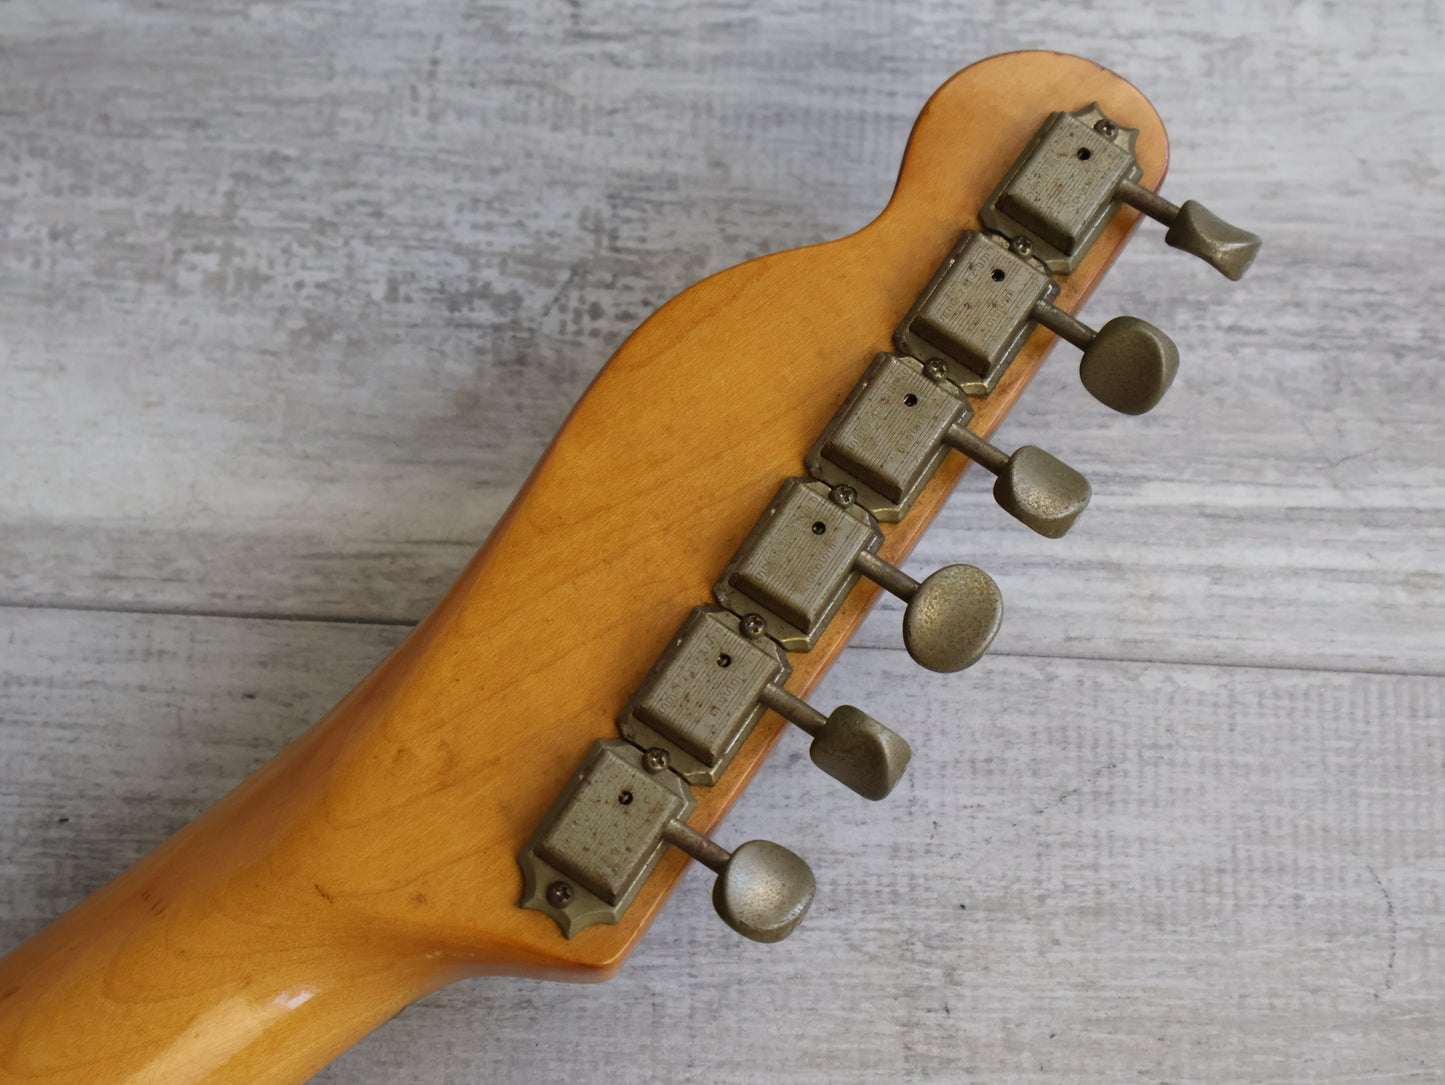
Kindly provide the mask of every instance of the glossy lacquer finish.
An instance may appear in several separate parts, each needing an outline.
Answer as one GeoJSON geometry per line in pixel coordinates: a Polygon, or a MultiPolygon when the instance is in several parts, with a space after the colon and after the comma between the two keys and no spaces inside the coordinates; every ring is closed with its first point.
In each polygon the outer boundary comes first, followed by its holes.
{"type": "MultiPolygon", "coordinates": [[[[894,197],[877,221],[844,240],[762,258],[707,279],[664,306],[622,346],[575,409],[491,537],[433,614],[327,717],[182,832],[0,962],[0,1080],[8,1082],[300,1082],[415,997],[462,976],[501,973],[574,980],[604,980],[617,969],[676,881],[685,859],[671,852],[618,926],[592,928],[568,942],[545,916],[521,909],[517,851],[592,742],[616,734],[614,717],[691,607],[708,600],[712,582],[784,478],[801,472],[802,456],[900,320],[1003,171],[1049,112],[1099,102],[1116,121],[1137,129],[1144,184],[1157,188],[1167,163],[1166,135],[1148,102],[1125,81],[1087,61],[1044,52],[991,58],[958,74],[929,101],[914,130],[894,197]]],[[[708,831],[742,791],[782,724],[769,715],[716,788],[702,789],[694,826],[708,831]]],[[[865,583],[854,593],[817,650],[795,657],[790,689],[805,693],[853,630],[875,592],[865,583]]],[[[888,526],[883,556],[899,561],[957,480],[964,460],[953,455],[903,523],[888,526]]],[[[1075,309],[1121,246],[1138,215],[1124,210],[1064,286],[1058,304],[1075,309]]],[[[1040,331],[980,410],[974,429],[990,432],[1026,384],[1050,338],[1040,331]]]]}

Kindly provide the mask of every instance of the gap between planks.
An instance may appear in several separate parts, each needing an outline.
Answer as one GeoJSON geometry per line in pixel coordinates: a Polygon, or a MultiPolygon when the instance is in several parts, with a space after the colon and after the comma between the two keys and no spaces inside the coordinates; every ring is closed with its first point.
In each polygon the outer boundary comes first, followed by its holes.
{"type": "MultiPolygon", "coordinates": [[[[419,619],[360,617],[134,606],[87,605],[0,600],[0,611],[41,611],[83,614],[87,613],[152,617],[196,618],[264,622],[307,623],[386,628],[412,628],[419,624],[419,619]]],[[[1367,667],[1315,666],[1286,662],[1259,663],[1237,660],[1201,659],[1071,653],[1052,653],[990,648],[988,657],[1077,662],[1234,669],[1266,672],[1277,671],[1407,678],[1445,678],[1445,671],[1367,667]]],[[[904,652],[903,647],[856,642],[848,645],[848,650],[859,652],[904,652]]]]}

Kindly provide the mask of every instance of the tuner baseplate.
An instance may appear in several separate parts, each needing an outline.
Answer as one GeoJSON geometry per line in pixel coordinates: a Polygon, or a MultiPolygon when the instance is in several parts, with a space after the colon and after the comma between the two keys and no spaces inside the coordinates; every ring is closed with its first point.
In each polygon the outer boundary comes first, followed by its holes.
{"type": "Polygon", "coordinates": [[[541,911],[555,920],[567,938],[596,923],[617,923],[667,848],[661,830],[669,821],[685,820],[697,804],[688,785],[672,771],[650,772],[644,765],[644,752],[626,741],[616,739],[597,742],[518,856],[525,882],[522,907],[541,911]]]}
{"type": "Polygon", "coordinates": [[[1009,238],[1027,238],[1034,254],[1051,272],[1070,275],[1120,206],[1115,194],[1122,181],[1137,181],[1142,173],[1134,152],[1139,130],[1122,127],[1108,118],[1096,102],[1075,113],[1052,113],[979,211],[980,222],[1009,238]]]}
{"type": "Polygon", "coordinates": [[[766,708],[759,700],[766,685],[782,683],[791,672],[785,653],[770,637],[747,638],[738,631],[739,617],[716,607],[698,607],[693,611],[618,717],[621,734],[642,748],[661,748],[669,754],[671,768],[693,784],[715,784],[766,708]]]}

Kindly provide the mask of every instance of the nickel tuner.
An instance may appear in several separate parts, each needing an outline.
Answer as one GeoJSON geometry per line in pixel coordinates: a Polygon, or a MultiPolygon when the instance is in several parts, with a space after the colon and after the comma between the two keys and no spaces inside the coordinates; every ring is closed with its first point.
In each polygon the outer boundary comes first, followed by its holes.
{"type": "Polygon", "coordinates": [[[812,737],[810,756],[819,768],[858,794],[875,801],[890,793],[906,769],[911,753],[905,739],[854,706],[842,705],[826,716],[784,688],[783,684],[792,671],[785,652],[772,638],[762,635],[766,623],[758,614],[740,617],[716,607],[695,607],[617,718],[621,734],[655,758],[665,755],[668,767],[692,784],[715,784],[767,708],[773,709],[812,737]]]}
{"type": "Polygon", "coordinates": [[[1025,236],[1010,243],[1002,238],[969,230],[948,257],[894,335],[899,350],[926,363],[938,361],[964,393],[981,396],[991,391],[1037,325],[1043,325],[1085,352],[1079,372],[1087,390],[1105,404],[1123,413],[1140,414],[1154,407],[1170,386],[1178,367],[1178,350],[1167,335],[1141,318],[1118,316],[1096,331],[1053,304],[1060,286],[1033,254],[1034,247],[1025,236]]]}
{"type": "Polygon", "coordinates": [[[970,565],[951,565],[938,570],[920,583],[877,555],[885,537],[873,517],[857,505],[854,488],[795,478],[786,481],[713,587],[718,602],[741,617],[757,614],[763,631],[791,651],[810,651],[861,575],[908,603],[903,624],[905,646],[916,662],[929,669],[946,672],[964,669],[977,661],[992,643],[1002,618],[1001,593],[989,575],[970,565]]]}
{"type": "Polygon", "coordinates": [[[713,902],[721,918],[737,932],[758,942],[776,942],[787,936],[801,922],[813,899],[816,882],[808,865],[788,849],[767,841],[749,841],[730,853],[687,824],[697,802],[689,785],[668,767],[663,750],[644,750],[622,739],[598,740],[564,788],[518,856],[524,879],[522,906],[550,916],[568,939],[595,923],[616,923],[671,844],[718,873],[713,902]]]}
{"type": "Polygon", "coordinates": [[[901,520],[943,461],[949,447],[957,450],[998,476],[993,495],[1000,506],[1031,529],[1053,539],[1065,534],[1086,508],[1092,492],[1086,477],[1042,449],[1025,445],[1010,455],[966,428],[974,413],[966,398],[948,377],[946,364],[936,359],[925,365],[916,359],[884,352],[878,355],[808,454],[805,462],[812,476],[832,485],[852,487],[860,504],[882,522],[901,520]]]}
{"type": "Polygon", "coordinates": [[[815,879],[806,862],[787,848],[766,840],[747,841],[730,853],[680,819],[674,819],[662,825],[662,838],[717,873],[712,902],[720,918],[736,932],[756,942],[771,943],[784,939],[799,925],[810,907],[815,893],[815,879]]]}
{"type": "Polygon", "coordinates": [[[1252,264],[1261,244],[1259,236],[1228,223],[1191,199],[1178,206],[1132,180],[1122,180],[1115,191],[1117,198],[1168,227],[1165,237],[1166,244],[1199,257],[1231,280],[1239,281],[1252,264]]]}
{"type": "Polygon", "coordinates": [[[1086,390],[1102,403],[1121,413],[1133,415],[1145,413],[1157,405],[1170,386],[1177,372],[1179,360],[1177,348],[1171,339],[1152,324],[1132,316],[1114,317],[1096,331],[1047,301],[1040,300],[1033,308],[1032,318],[1083,351],[1079,373],[1086,390]]]}
{"type": "Polygon", "coordinates": [[[1096,102],[1076,113],[1055,112],[1044,123],[983,206],[979,215],[983,224],[1010,237],[1028,241],[1035,256],[1052,272],[1067,274],[1075,270],[1089,247],[1124,203],[1168,226],[1165,243],[1200,258],[1233,281],[1241,278],[1251,265],[1262,243],[1257,235],[1229,224],[1192,199],[1178,207],[1138,183],[1143,173],[1135,154],[1138,132],[1106,117],[1096,102]]]}
{"type": "Polygon", "coordinates": [[[1039,534],[1053,539],[1065,535],[1086,508],[1091,497],[1091,486],[1083,475],[1048,452],[1035,446],[1025,445],[1008,454],[960,424],[954,424],[945,435],[946,442],[998,477],[993,490],[996,502],[1007,512],[1039,534]]]}
{"type": "Polygon", "coordinates": [[[1000,628],[1002,617],[1002,597],[996,583],[985,572],[971,565],[950,565],[937,570],[920,583],[901,570],[870,553],[859,553],[856,567],[865,576],[907,603],[902,630],[905,646],[913,660],[928,669],[939,672],[953,672],[972,666],[988,649],[1000,628]]]}
{"type": "Polygon", "coordinates": [[[911,754],[908,744],[897,734],[854,706],[842,705],[826,716],[780,686],[769,683],[760,693],[762,702],[811,736],[810,756],[817,767],[862,797],[874,800],[886,798],[905,771],[911,754]]]}

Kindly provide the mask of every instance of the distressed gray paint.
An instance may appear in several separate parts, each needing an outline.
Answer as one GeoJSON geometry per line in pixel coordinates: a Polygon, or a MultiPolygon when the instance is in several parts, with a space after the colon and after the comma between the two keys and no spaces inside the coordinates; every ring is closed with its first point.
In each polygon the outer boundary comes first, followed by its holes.
{"type": "Polygon", "coordinates": [[[763,252],[847,233],[885,203],[910,123],[930,91],[958,66],[1005,48],[1048,46],[1090,55],[1133,79],[1155,101],[1174,138],[1169,196],[1196,199],[1267,238],[1259,263],[1239,285],[1166,248],[1148,223],[1085,313],[1092,324],[1129,311],[1159,324],[1181,344],[1182,374],[1163,406],[1142,420],[1114,417],[1084,395],[1062,350],[1005,426],[1000,442],[1043,444],[1094,482],[1094,504],[1066,540],[1039,539],[995,508],[977,471],[921,544],[910,572],[961,559],[985,565],[1003,587],[1009,611],[994,652],[965,676],[921,673],[897,647],[898,607],[885,600],[818,698],[882,710],[916,750],[909,774],[884,804],[858,802],[810,768],[804,735],[791,735],[725,828],[724,843],[765,835],[796,846],[820,877],[814,913],[789,943],[752,947],[716,923],[705,876],[691,876],[620,978],[604,988],[478,980],[425,1000],[321,1075],[324,1082],[1298,1081],[1442,1080],[1445,704],[1445,431],[1435,303],[1442,294],[1442,10],[1439,4],[1002,5],[547,3],[187,3],[21,0],[0,10],[0,938],[11,946],[208,805],[344,692],[437,598],[490,527],[592,373],[650,309],[702,275],[763,252]]]}

